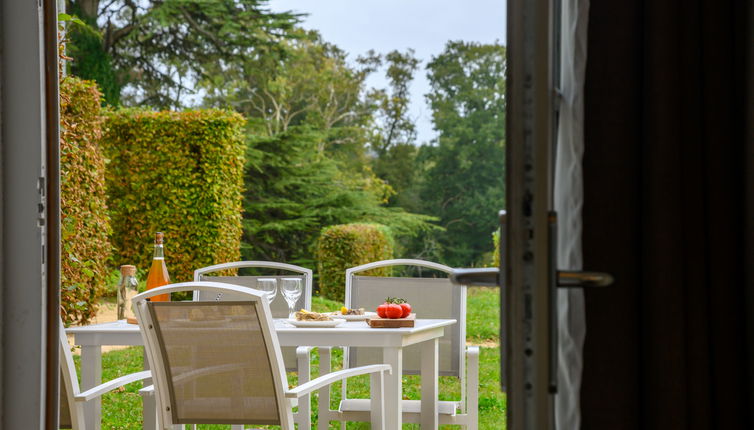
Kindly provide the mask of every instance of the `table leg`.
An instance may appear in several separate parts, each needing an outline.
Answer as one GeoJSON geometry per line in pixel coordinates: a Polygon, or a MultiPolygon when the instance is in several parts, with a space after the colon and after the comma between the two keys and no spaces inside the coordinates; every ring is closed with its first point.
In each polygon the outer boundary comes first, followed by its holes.
{"type": "MultiPolygon", "coordinates": [[[[302,350],[296,349],[297,357],[298,383],[300,385],[309,381],[311,377],[310,362],[310,348],[300,347],[302,350]]],[[[299,397],[298,405],[297,422],[300,429],[311,429],[311,400],[309,395],[299,397]]]]}
{"type": "MultiPolygon", "coordinates": [[[[318,421],[317,430],[329,430],[330,398],[330,386],[328,385],[319,390],[318,415],[318,421]]],[[[331,347],[319,347],[319,375],[321,376],[331,372],[331,347]]]]}
{"type": "Polygon", "coordinates": [[[384,393],[385,399],[384,407],[385,415],[385,428],[390,429],[401,429],[402,423],[402,347],[385,347],[383,350],[383,363],[388,364],[392,366],[392,374],[386,375],[385,382],[385,389],[384,393]]]}
{"type": "Polygon", "coordinates": [[[438,421],[438,379],[439,375],[438,352],[438,337],[433,339],[423,342],[421,348],[421,429],[437,429],[439,424],[438,421]]]}
{"type": "MultiPolygon", "coordinates": [[[[101,361],[102,357],[101,350],[101,346],[97,345],[89,346],[86,345],[81,347],[81,387],[82,391],[95,387],[101,383],[102,373],[102,365],[101,361]]],[[[84,405],[85,420],[87,429],[99,430],[101,425],[101,397],[96,397],[84,405]]]]}

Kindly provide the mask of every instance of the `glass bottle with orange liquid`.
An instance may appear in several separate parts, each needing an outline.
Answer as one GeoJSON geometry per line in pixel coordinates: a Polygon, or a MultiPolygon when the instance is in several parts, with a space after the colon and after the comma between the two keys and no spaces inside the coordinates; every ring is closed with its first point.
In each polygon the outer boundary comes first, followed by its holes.
{"type": "MultiPolygon", "coordinates": [[[[163,240],[164,236],[162,232],[157,232],[155,238],[153,261],[146,281],[146,289],[148,290],[169,284],[170,282],[169,274],[165,262],[164,255],[163,240]]],[[[170,301],[169,293],[155,296],[150,299],[152,301],[170,301]]]]}

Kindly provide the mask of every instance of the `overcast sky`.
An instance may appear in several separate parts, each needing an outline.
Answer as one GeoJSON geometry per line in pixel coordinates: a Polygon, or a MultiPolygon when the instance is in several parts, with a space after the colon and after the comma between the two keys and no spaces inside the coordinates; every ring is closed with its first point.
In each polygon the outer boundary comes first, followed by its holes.
{"type": "MultiPolygon", "coordinates": [[[[305,28],[318,30],[326,41],[336,44],[349,54],[349,58],[353,59],[371,49],[383,54],[395,49],[403,51],[412,47],[423,64],[411,88],[412,96],[411,114],[417,121],[419,143],[427,142],[435,136],[431,122],[431,114],[423,96],[430,89],[423,68],[430,59],[440,53],[448,40],[458,40],[491,43],[496,41],[505,44],[506,0],[276,0],[270,0],[270,7],[276,11],[290,10],[309,14],[302,23],[305,28]]],[[[375,76],[368,82],[371,86],[386,87],[384,76],[375,76]]]]}

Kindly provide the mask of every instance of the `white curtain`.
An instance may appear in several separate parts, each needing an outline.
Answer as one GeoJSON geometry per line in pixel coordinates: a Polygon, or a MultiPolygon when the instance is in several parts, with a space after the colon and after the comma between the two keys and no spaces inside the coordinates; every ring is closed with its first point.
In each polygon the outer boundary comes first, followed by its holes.
{"type": "MultiPolygon", "coordinates": [[[[561,89],[562,95],[558,133],[555,172],[554,205],[558,215],[558,247],[557,258],[558,268],[564,270],[582,270],[581,234],[582,230],[581,214],[583,199],[582,156],[584,147],[583,136],[583,88],[587,51],[587,31],[589,0],[562,0],[561,58],[561,89]]],[[[586,329],[583,291],[578,288],[558,291],[558,310],[559,344],[558,393],[555,399],[555,411],[556,429],[561,430],[579,429],[581,424],[580,413],[580,394],[582,363],[582,350],[586,329]]]]}

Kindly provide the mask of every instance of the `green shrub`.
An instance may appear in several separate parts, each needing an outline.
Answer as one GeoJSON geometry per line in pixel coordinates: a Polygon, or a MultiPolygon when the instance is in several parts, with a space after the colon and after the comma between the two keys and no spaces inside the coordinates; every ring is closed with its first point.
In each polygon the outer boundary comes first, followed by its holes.
{"type": "Polygon", "coordinates": [[[102,134],[101,95],[94,82],[67,77],[61,81],[60,90],[61,99],[60,106],[61,130],[60,140],[61,198],[61,316],[66,323],[86,323],[96,314],[94,305],[98,297],[104,292],[108,273],[106,264],[111,256],[112,249],[109,240],[110,224],[107,212],[105,186],[105,162],[100,146],[102,134]]]}
{"type": "Polygon", "coordinates": [[[492,236],[493,244],[493,251],[492,256],[489,267],[499,267],[500,261],[500,250],[501,242],[500,244],[501,233],[501,229],[498,229],[493,232],[492,236]]]}
{"type": "Polygon", "coordinates": [[[160,231],[165,233],[166,262],[173,282],[192,280],[194,269],[221,262],[235,261],[240,258],[241,218],[244,157],[243,128],[244,120],[239,114],[217,110],[178,112],[157,112],[133,109],[120,109],[110,113],[106,118],[104,142],[109,162],[107,172],[108,201],[113,228],[112,240],[117,254],[115,265],[133,264],[142,269],[148,269],[152,258],[154,233],[160,231]]]}
{"type": "MultiPolygon", "coordinates": [[[[317,254],[319,278],[319,289],[322,296],[340,302],[344,302],[345,273],[346,269],[371,262],[393,258],[393,252],[392,239],[387,228],[377,224],[343,224],[324,228],[317,244],[317,254]]],[[[364,273],[375,276],[387,276],[390,268],[379,268],[364,273]]]]}

